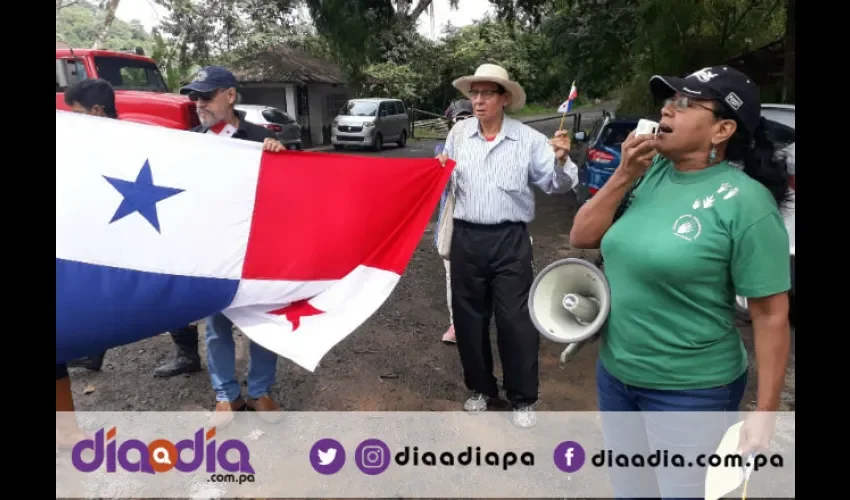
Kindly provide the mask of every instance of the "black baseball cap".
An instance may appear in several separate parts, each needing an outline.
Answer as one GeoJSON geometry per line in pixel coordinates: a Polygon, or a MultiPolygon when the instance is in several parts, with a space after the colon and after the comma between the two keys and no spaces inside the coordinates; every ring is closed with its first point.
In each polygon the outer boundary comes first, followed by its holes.
{"type": "Polygon", "coordinates": [[[686,96],[698,99],[716,100],[733,113],[737,121],[752,135],[760,122],[761,114],[760,91],[755,82],[745,74],[730,66],[721,65],[701,69],[685,77],[653,76],[650,80],[650,89],[655,98],[662,99],[670,97],[678,92],[686,96]]]}
{"type": "Polygon", "coordinates": [[[237,87],[238,83],[234,75],[228,69],[218,66],[207,66],[200,70],[193,81],[180,89],[180,94],[187,94],[193,92],[208,92],[219,89],[237,87]]]}

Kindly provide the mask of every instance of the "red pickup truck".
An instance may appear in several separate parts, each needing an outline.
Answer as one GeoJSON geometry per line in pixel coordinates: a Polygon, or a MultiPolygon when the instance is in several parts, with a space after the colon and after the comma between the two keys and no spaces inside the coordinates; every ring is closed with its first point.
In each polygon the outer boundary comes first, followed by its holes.
{"type": "Polygon", "coordinates": [[[64,91],[67,86],[83,79],[100,78],[109,81],[115,89],[117,111],[120,119],[130,121],[179,129],[187,130],[199,124],[195,105],[185,96],[171,93],[154,60],[139,53],[102,50],[61,48],[56,47],[56,109],[66,110],[70,109],[64,102],[64,91]]]}

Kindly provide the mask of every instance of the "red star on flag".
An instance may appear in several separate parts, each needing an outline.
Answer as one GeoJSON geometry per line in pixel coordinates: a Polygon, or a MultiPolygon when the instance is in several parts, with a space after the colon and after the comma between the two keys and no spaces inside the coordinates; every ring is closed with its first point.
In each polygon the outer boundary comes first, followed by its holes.
{"type": "Polygon", "coordinates": [[[299,328],[301,319],[303,317],[319,315],[324,313],[324,311],[318,310],[308,302],[308,299],[304,299],[292,303],[285,307],[268,312],[268,314],[283,316],[292,324],[292,330],[294,331],[299,328]]]}

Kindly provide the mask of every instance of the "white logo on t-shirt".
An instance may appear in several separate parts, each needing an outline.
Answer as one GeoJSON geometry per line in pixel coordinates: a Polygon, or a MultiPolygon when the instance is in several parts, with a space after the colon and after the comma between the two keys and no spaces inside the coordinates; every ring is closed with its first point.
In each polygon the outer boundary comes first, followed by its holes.
{"type": "Polygon", "coordinates": [[[673,225],[673,234],[688,241],[693,241],[698,238],[701,233],[701,223],[694,215],[686,214],[677,218],[673,225]]]}
{"type": "MultiPolygon", "coordinates": [[[[716,190],[716,194],[723,194],[722,199],[727,200],[738,194],[739,189],[725,182],[716,190]]],[[[714,194],[712,194],[702,199],[698,199],[693,202],[692,207],[694,210],[702,208],[709,208],[714,206],[716,200],[714,194]]]]}

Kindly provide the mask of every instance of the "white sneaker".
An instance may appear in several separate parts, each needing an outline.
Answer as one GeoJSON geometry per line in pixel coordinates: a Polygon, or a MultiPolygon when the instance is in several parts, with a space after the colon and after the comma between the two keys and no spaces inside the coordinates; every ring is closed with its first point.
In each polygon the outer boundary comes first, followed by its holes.
{"type": "Polygon", "coordinates": [[[525,428],[529,428],[535,426],[537,423],[537,417],[533,405],[530,405],[513,409],[513,415],[512,422],[516,427],[525,428]]]}
{"type": "Polygon", "coordinates": [[[464,404],[464,411],[475,412],[486,411],[488,405],[489,397],[483,394],[478,393],[474,393],[464,404]]]}

